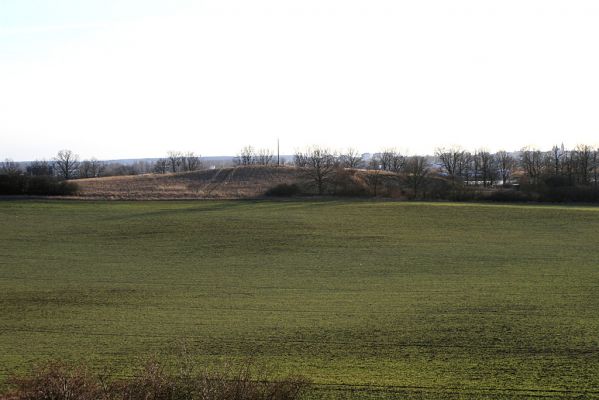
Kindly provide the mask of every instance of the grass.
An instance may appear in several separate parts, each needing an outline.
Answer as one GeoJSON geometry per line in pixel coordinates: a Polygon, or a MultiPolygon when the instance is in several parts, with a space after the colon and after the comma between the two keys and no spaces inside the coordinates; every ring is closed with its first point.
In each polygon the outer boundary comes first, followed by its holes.
{"type": "Polygon", "coordinates": [[[151,202],[0,201],[0,382],[13,370],[23,370],[36,362],[57,358],[86,362],[96,366],[110,365],[114,375],[128,375],[139,356],[154,355],[172,360],[183,338],[204,363],[253,356],[260,362],[275,366],[280,375],[301,374],[318,385],[312,396],[332,398],[347,395],[363,398],[527,398],[541,396],[563,398],[599,396],[599,208],[588,207],[346,201],[253,202],[249,201],[151,202]]]}

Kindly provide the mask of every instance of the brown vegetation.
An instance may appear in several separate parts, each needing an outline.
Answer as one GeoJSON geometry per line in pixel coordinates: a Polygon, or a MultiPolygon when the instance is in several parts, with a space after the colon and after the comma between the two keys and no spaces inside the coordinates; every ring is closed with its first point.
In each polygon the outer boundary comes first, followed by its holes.
{"type": "MultiPolygon", "coordinates": [[[[140,199],[229,199],[258,198],[264,196],[327,195],[357,197],[367,197],[414,198],[413,184],[407,174],[378,170],[348,169],[336,166],[321,184],[320,188],[305,172],[305,168],[265,166],[254,165],[172,174],[149,174],[130,176],[119,176],[77,180],[79,187],[79,196],[87,198],[135,200],[140,199]]],[[[418,195],[438,199],[436,192],[446,187],[446,180],[431,176],[425,183],[421,183],[418,188],[418,195]]]]}
{"type": "Polygon", "coordinates": [[[61,362],[53,362],[35,369],[30,374],[11,377],[9,392],[0,395],[0,400],[187,400],[195,399],[204,400],[296,400],[309,385],[305,379],[297,377],[274,380],[269,380],[267,376],[256,375],[257,368],[250,363],[244,363],[237,368],[226,367],[216,371],[196,370],[197,366],[192,363],[184,363],[175,375],[168,372],[164,365],[155,361],[149,361],[131,377],[115,379],[101,374],[95,374],[83,365],[72,365],[61,362]]]}
{"type": "Polygon", "coordinates": [[[149,174],[130,176],[123,176],[76,180],[80,189],[80,196],[91,198],[122,199],[200,199],[249,198],[262,196],[269,188],[281,183],[292,183],[298,180],[298,172],[295,168],[289,167],[255,166],[243,166],[243,167],[215,169],[173,174],[149,174]]]}

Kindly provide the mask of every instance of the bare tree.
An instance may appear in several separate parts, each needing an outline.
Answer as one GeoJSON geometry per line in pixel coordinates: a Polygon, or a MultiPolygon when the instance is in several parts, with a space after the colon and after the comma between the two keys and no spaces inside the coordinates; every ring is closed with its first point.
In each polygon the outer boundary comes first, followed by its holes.
{"type": "Polygon", "coordinates": [[[90,160],[85,160],[80,163],[78,173],[80,178],[89,178],[94,177],[93,173],[91,171],[92,169],[90,160]]]}
{"type": "Polygon", "coordinates": [[[497,175],[497,170],[495,166],[495,159],[491,153],[485,150],[481,150],[477,152],[477,158],[480,164],[480,177],[484,187],[491,186],[495,183],[497,175]]]}
{"type": "Polygon", "coordinates": [[[28,176],[52,176],[54,170],[52,164],[45,160],[35,160],[28,165],[26,169],[28,176]]]}
{"type": "Polygon", "coordinates": [[[90,160],[85,160],[80,163],[79,170],[79,177],[86,178],[91,178],[100,176],[104,168],[103,163],[95,158],[91,158],[90,160]]]}
{"type": "Polygon", "coordinates": [[[254,159],[253,163],[259,165],[264,165],[264,166],[272,164],[273,158],[274,158],[274,154],[272,150],[262,148],[264,149],[259,149],[256,153],[255,151],[254,159]]]}
{"type": "Polygon", "coordinates": [[[593,150],[590,146],[586,145],[578,145],[573,152],[576,168],[577,179],[578,183],[587,185],[590,181],[590,177],[592,173],[592,169],[593,150]]]}
{"type": "Polygon", "coordinates": [[[554,176],[559,176],[562,172],[562,161],[564,157],[564,149],[554,145],[550,151],[547,156],[548,160],[547,164],[548,164],[554,176]]]}
{"type": "MultiPolygon", "coordinates": [[[[134,174],[142,174],[149,173],[154,171],[155,163],[152,163],[146,160],[139,160],[134,162],[131,165],[132,171],[133,169],[134,174]]],[[[104,174],[104,165],[102,165],[102,168],[100,172],[100,176],[104,174]]]]}
{"type": "Polygon", "coordinates": [[[187,152],[181,156],[181,162],[183,171],[190,171],[188,172],[200,170],[202,166],[201,158],[193,152],[187,152]]]}
{"type": "Polygon", "coordinates": [[[350,148],[344,153],[340,157],[340,161],[343,168],[353,169],[357,169],[362,167],[364,163],[363,159],[360,153],[356,149],[350,148]]]}
{"type": "Polygon", "coordinates": [[[169,162],[166,158],[161,158],[156,161],[154,165],[154,172],[160,174],[165,174],[168,172],[169,166],[169,162]]]}
{"type": "Polygon", "coordinates": [[[599,186],[599,148],[598,148],[593,151],[593,161],[592,163],[593,167],[593,180],[595,187],[599,186]]]}
{"type": "Polygon", "coordinates": [[[520,162],[525,173],[529,179],[531,183],[535,184],[539,182],[539,179],[543,171],[543,157],[541,151],[537,149],[523,148],[521,152],[520,162]]]}
{"type": "Polygon", "coordinates": [[[516,165],[516,161],[513,156],[506,151],[502,150],[495,154],[496,163],[499,175],[504,186],[508,183],[514,170],[516,165]]]}
{"type": "Polygon", "coordinates": [[[2,162],[0,162],[0,174],[11,175],[17,175],[21,173],[21,169],[18,163],[17,163],[10,159],[6,159],[2,162]]]}
{"type": "Polygon", "coordinates": [[[171,172],[175,173],[180,171],[182,169],[183,161],[183,155],[181,152],[177,151],[169,151],[167,154],[168,169],[169,168],[171,172]]]}
{"type": "Polygon", "coordinates": [[[252,165],[255,161],[256,154],[255,149],[251,146],[246,146],[241,149],[238,155],[234,159],[234,164],[238,166],[245,166],[252,165]]]}
{"type": "Polygon", "coordinates": [[[574,186],[576,179],[577,161],[574,152],[570,151],[565,151],[563,156],[562,165],[562,176],[566,177],[569,184],[574,186]]]}
{"type": "Polygon", "coordinates": [[[307,153],[303,152],[299,150],[295,150],[294,158],[293,163],[295,167],[300,168],[304,168],[308,166],[307,153]]]}
{"type": "Polygon", "coordinates": [[[438,148],[435,152],[435,154],[446,174],[455,182],[460,178],[467,174],[469,162],[469,158],[464,150],[456,147],[450,148],[438,148]]]}
{"type": "Polygon", "coordinates": [[[303,165],[302,170],[304,177],[316,186],[319,195],[323,195],[326,186],[333,176],[337,165],[335,155],[325,148],[315,147],[306,150],[305,152],[297,152],[295,156],[295,160],[300,160],[303,165]]]}
{"type": "Polygon", "coordinates": [[[478,186],[479,180],[481,179],[480,174],[480,168],[481,162],[479,154],[476,149],[473,154],[469,154],[468,160],[470,161],[469,169],[470,175],[466,181],[468,183],[478,186]]]}
{"type": "Polygon", "coordinates": [[[429,164],[425,157],[419,156],[412,156],[407,159],[405,165],[404,171],[406,174],[406,178],[408,183],[412,189],[415,198],[418,197],[419,191],[423,185],[426,179],[430,172],[429,164]]]}
{"type": "Polygon", "coordinates": [[[60,175],[59,176],[66,180],[71,179],[76,177],[78,171],[79,165],[79,156],[70,150],[64,149],[66,150],[60,150],[54,160],[56,168],[56,172],[60,175]]]}
{"type": "Polygon", "coordinates": [[[393,149],[385,149],[380,153],[379,158],[381,169],[388,171],[395,172],[400,172],[405,162],[405,157],[400,154],[397,150],[393,149]]]}
{"type": "Polygon", "coordinates": [[[368,175],[368,180],[367,182],[371,189],[373,196],[377,196],[379,192],[379,188],[381,181],[381,172],[379,160],[375,157],[372,157],[368,165],[368,170],[370,171],[368,175]]]}

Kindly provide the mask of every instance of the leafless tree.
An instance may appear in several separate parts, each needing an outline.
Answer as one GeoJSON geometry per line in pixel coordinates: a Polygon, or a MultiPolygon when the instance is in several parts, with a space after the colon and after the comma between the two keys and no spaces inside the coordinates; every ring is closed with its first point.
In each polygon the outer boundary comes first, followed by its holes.
{"type": "Polygon", "coordinates": [[[554,176],[559,176],[562,172],[562,161],[564,157],[564,151],[561,147],[553,146],[547,156],[548,158],[548,164],[554,176]]]}
{"type": "Polygon", "coordinates": [[[593,167],[593,180],[595,187],[599,186],[599,148],[598,148],[593,151],[593,161],[592,163],[593,167]]]}
{"type": "Polygon", "coordinates": [[[181,171],[183,166],[183,154],[179,151],[169,151],[167,154],[168,168],[171,170],[169,171],[175,173],[181,171]]]}
{"type": "Polygon", "coordinates": [[[495,159],[491,153],[485,150],[481,150],[477,152],[477,157],[479,161],[480,165],[480,177],[484,187],[491,186],[495,183],[497,175],[497,170],[495,166],[495,159]]]}
{"type": "Polygon", "coordinates": [[[407,158],[404,170],[407,181],[413,191],[414,197],[418,197],[419,192],[425,181],[430,172],[429,164],[426,158],[421,156],[414,156],[407,158]]]}
{"type": "Polygon", "coordinates": [[[254,164],[256,154],[255,149],[251,146],[246,146],[241,149],[238,155],[234,159],[234,164],[238,166],[246,166],[254,164]]]}
{"type": "Polygon", "coordinates": [[[90,160],[85,160],[80,163],[79,170],[79,177],[86,178],[91,178],[100,176],[101,172],[103,171],[104,167],[103,163],[95,158],[91,158],[90,160]]]}
{"type": "MultiPolygon", "coordinates": [[[[146,160],[139,160],[134,162],[131,166],[134,172],[134,174],[143,174],[147,173],[154,172],[155,167],[155,163],[152,163],[146,160]]],[[[99,175],[103,175],[105,173],[104,169],[103,167],[99,175]]]]}
{"type": "Polygon", "coordinates": [[[441,164],[442,168],[454,182],[459,178],[463,177],[467,173],[469,161],[465,151],[456,147],[450,148],[439,148],[435,151],[435,155],[441,164]]]}
{"type": "Polygon", "coordinates": [[[390,148],[391,149],[385,149],[380,153],[379,158],[381,169],[388,171],[395,172],[400,172],[405,162],[405,157],[401,153],[394,149],[390,148]]]}
{"type": "Polygon", "coordinates": [[[160,174],[165,174],[168,172],[169,166],[169,162],[166,158],[161,158],[156,161],[154,165],[154,172],[160,174]]]}
{"type": "Polygon", "coordinates": [[[181,161],[182,169],[189,172],[194,171],[201,170],[202,166],[201,158],[193,152],[187,152],[181,156],[181,161]]]}
{"type": "Polygon", "coordinates": [[[333,176],[337,165],[335,155],[328,150],[328,149],[315,146],[308,149],[304,152],[296,152],[295,159],[298,160],[302,160],[301,163],[305,165],[302,168],[302,173],[307,180],[316,186],[319,195],[323,195],[326,186],[333,176]]]}
{"type": "Polygon", "coordinates": [[[570,185],[574,185],[576,181],[577,161],[574,152],[570,151],[565,151],[563,156],[562,163],[562,171],[561,175],[567,178],[567,180],[570,185]]]}
{"type": "Polygon", "coordinates": [[[369,160],[368,167],[369,172],[367,176],[368,178],[367,182],[371,189],[372,194],[376,197],[379,193],[379,187],[381,183],[381,174],[380,163],[377,157],[374,157],[369,160]]]}
{"type": "Polygon", "coordinates": [[[515,168],[516,164],[516,160],[511,154],[504,150],[500,150],[495,155],[496,163],[499,175],[504,186],[508,183],[515,168]]]}
{"type": "Polygon", "coordinates": [[[340,162],[343,168],[353,169],[357,169],[362,167],[364,163],[363,159],[360,153],[356,149],[350,148],[344,153],[340,157],[340,162]]]}
{"type": "Polygon", "coordinates": [[[78,171],[79,165],[79,156],[70,150],[64,149],[66,150],[60,150],[54,160],[56,168],[56,172],[60,175],[59,176],[66,180],[71,179],[76,177],[78,171]]]}
{"type": "Polygon", "coordinates": [[[36,160],[32,162],[27,166],[26,171],[29,176],[53,176],[53,168],[52,164],[45,160],[36,160]]]}
{"type": "Polygon", "coordinates": [[[304,168],[308,166],[307,153],[299,150],[296,150],[294,156],[293,163],[295,167],[300,168],[304,168]]]}
{"type": "Polygon", "coordinates": [[[264,165],[264,166],[272,164],[273,158],[274,158],[274,154],[272,150],[263,148],[255,152],[253,163],[259,165],[264,165]]]}
{"type": "Polygon", "coordinates": [[[18,163],[17,163],[10,159],[6,159],[2,162],[0,162],[0,174],[11,175],[17,175],[21,173],[21,169],[18,163]]]}
{"type": "Polygon", "coordinates": [[[539,182],[539,179],[543,171],[543,156],[541,151],[537,149],[523,148],[521,152],[520,162],[525,173],[529,179],[531,183],[535,184],[539,182]]]}
{"type": "Polygon", "coordinates": [[[573,153],[576,165],[576,171],[578,179],[578,183],[583,184],[589,184],[592,171],[593,149],[587,145],[577,145],[573,153]]]}

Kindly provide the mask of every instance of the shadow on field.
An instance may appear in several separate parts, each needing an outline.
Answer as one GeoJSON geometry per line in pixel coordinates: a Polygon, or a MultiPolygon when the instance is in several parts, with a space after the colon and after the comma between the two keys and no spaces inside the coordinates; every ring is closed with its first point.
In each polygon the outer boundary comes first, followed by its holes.
{"type": "Polygon", "coordinates": [[[238,209],[253,205],[260,202],[258,201],[249,201],[245,200],[241,201],[233,200],[213,204],[196,206],[181,208],[176,208],[176,203],[172,205],[174,208],[163,209],[140,213],[132,213],[128,212],[118,216],[105,217],[103,220],[108,221],[130,220],[131,219],[155,217],[170,216],[174,216],[183,214],[220,212],[238,209]]]}

